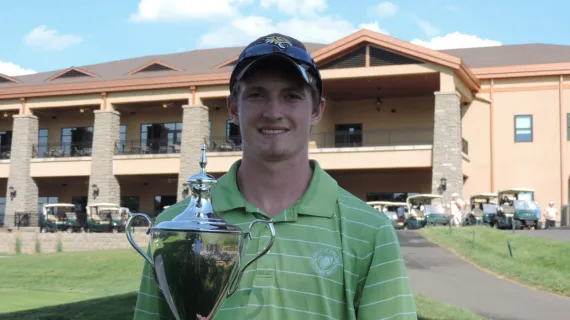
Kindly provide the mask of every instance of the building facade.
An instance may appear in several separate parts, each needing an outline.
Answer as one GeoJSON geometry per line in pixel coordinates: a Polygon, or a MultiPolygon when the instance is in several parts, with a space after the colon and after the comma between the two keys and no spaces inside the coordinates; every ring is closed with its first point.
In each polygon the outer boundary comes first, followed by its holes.
{"type": "MultiPolygon", "coordinates": [[[[507,188],[535,188],[536,197],[543,207],[552,199],[560,207],[568,202],[570,162],[570,46],[540,45],[523,45],[435,51],[371,31],[362,30],[330,44],[306,44],[321,69],[327,106],[321,123],[313,129],[309,153],[345,188],[363,200],[399,200],[411,193],[441,193],[447,200],[454,191],[466,198],[475,193],[492,192],[507,188]]],[[[0,75],[0,193],[0,219],[8,229],[26,213],[31,215],[31,225],[36,223],[38,209],[45,203],[63,202],[85,207],[88,203],[103,202],[119,203],[135,211],[157,215],[164,207],[182,199],[187,191],[184,181],[197,170],[201,144],[206,143],[209,149],[208,172],[221,176],[241,154],[239,129],[230,121],[226,106],[229,76],[241,48],[221,48],[143,57],[15,77],[0,75]]]]}

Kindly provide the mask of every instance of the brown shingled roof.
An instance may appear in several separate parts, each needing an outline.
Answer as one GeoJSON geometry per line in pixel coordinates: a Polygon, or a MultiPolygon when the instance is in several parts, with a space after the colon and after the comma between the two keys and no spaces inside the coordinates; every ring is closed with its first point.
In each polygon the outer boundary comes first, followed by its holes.
{"type": "MultiPolygon", "coordinates": [[[[0,82],[0,88],[5,88],[22,86],[88,82],[106,80],[113,80],[181,75],[213,73],[224,73],[232,70],[232,65],[216,69],[214,67],[237,56],[244,47],[230,47],[224,48],[205,49],[179,53],[146,56],[76,67],[96,76],[76,77],[49,79],[68,68],[28,75],[10,77],[22,83],[0,82]],[[181,70],[165,71],[141,72],[133,74],[128,73],[148,64],[153,61],[158,61],[181,70]]],[[[524,44],[520,45],[508,45],[489,47],[443,50],[436,50],[460,58],[466,65],[471,68],[517,65],[544,64],[551,63],[570,62],[570,46],[545,44],[524,44]]],[[[313,52],[328,45],[326,44],[304,43],[308,50],[313,52]]]]}
{"type": "Polygon", "coordinates": [[[570,46],[546,44],[523,44],[519,45],[507,45],[491,47],[471,48],[462,49],[440,50],[438,51],[461,58],[465,64],[470,68],[489,67],[495,67],[517,65],[523,65],[542,64],[570,62],[570,46]]]}
{"type": "MultiPolygon", "coordinates": [[[[106,80],[114,80],[177,75],[201,74],[210,73],[224,73],[232,70],[232,66],[229,66],[216,69],[211,68],[238,55],[244,47],[230,47],[226,48],[205,49],[179,53],[159,55],[153,55],[128,59],[76,67],[96,75],[96,77],[83,77],[57,78],[51,81],[47,80],[68,68],[22,76],[10,77],[23,82],[18,84],[8,82],[4,83],[0,83],[0,88],[5,87],[12,87],[26,85],[39,85],[88,82],[106,80]],[[146,65],[154,61],[163,62],[168,65],[181,69],[181,71],[163,71],[141,72],[130,75],[128,73],[136,69],[146,65]]],[[[312,52],[327,45],[312,43],[304,43],[308,50],[312,52]]]]}

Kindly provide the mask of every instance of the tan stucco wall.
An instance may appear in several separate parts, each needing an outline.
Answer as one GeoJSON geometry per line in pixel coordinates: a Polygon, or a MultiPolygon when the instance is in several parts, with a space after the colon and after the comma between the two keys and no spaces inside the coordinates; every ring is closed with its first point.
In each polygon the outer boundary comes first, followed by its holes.
{"type": "Polygon", "coordinates": [[[67,107],[90,106],[101,106],[103,99],[101,94],[88,94],[84,95],[58,96],[51,97],[47,97],[31,98],[27,99],[26,103],[26,107],[33,110],[33,109],[52,108],[67,107]]]}
{"type": "MultiPolygon", "coordinates": [[[[0,163],[0,178],[8,178],[9,176],[10,165],[10,161],[8,160],[1,160],[0,163]]],[[[2,186],[1,182],[3,182],[0,179],[0,186],[2,186]]],[[[0,192],[0,196],[1,198],[1,194],[0,192]]]]}
{"type": "Polygon", "coordinates": [[[89,176],[91,173],[91,157],[83,157],[81,158],[64,158],[66,159],[46,158],[32,159],[30,166],[30,175],[35,178],[40,177],[54,177],[89,176]]]}
{"type": "Polygon", "coordinates": [[[156,179],[152,174],[141,178],[142,181],[130,181],[119,178],[121,189],[121,196],[139,196],[139,211],[152,215],[154,212],[154,196],[176,196],[177,190],[177,184],[175,179],[169,183],[167,179],[156,179]],[[144,186],[144,182],[148,182],[148,185],[144,186]]]}
{"type": "Polygon", "coordinates": [[[469,176],[463,187],[463,197],[468,198],[472,193],[490,192],[490,123],[489,121],[490,103],[482,99],[474,99],[470,105],[464,109],[464,114],[462,120],[462,137],[468,141],[468,160],[464,160],[464,174],[469,176]]]}
{"type": "Polygon", "coordinates": [[[550,199],[560,203],[559,124],[558,108],[559,104],[559,90],[535,90],[531,91],[497,92],[494,97],[494,110],[495,124],[494,128],[495,144],[494,148],[495,176],[495,188],[498,190],[506,188],[523,187],[536,189],[536,199],[544,206],[550,199]],[[533,114],[533,142],[514,143],[514,115],[533,114]]]}
{"type": "MultiPolygon", "coordinates": [[[[566,197],[566,203],[570,203],[570,193],[569,189],[570,185],[570,142],[568,139],[568,132],[570,129],[570,124],[567,119],[568,116],[566,115],[570,113],[570,89],[564,89],[563,92],[563,115],[564,119],[562,119],[563,129],[563,147],[565,152],[564,155],[564,184],[565,190],[563,190],[563,193],[566,197]]],[[[566,77],[565,83],[570,85],[570,77],[566,77]]]]}

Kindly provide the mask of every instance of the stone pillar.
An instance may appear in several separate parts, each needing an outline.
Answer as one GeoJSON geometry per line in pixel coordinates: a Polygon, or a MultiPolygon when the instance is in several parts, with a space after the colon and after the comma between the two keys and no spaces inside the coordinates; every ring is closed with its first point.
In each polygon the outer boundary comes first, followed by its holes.
{"type": "Polygon", "coordinates": [[[14,226],[15,213],[20,212],[31,214],[30,219],[30,226],[35,228],[38,224],[38,188],[36,182],[30,175],[30,161],[33,156],[33,147],[38,141],[38,117],[31,115],[14,115],[10,165],[10,169],[7,187],[4,226],[8,229],[12,229],[14,226]],[[14,187],[15,193],[13,199],[10,193],[10,187],[14,187]]]}
{"type": "Polygon", "coordinates": [[[462,194],[463,182],[461,145],[462,138],[460,98],[458,93],[454,92],[435,92],[434,136],[432,154],[432,193],[437,194],[442,194],[447,204],[451,199],[451,194],[455,192],[462,194]],[[447,179],[446,190],[442,192],[440,189],[440,181],[443,176],[447,179]]]}
{"type": "Polygon", "coordinates": [[[115,146],[120,137],[120,114],[116,111],[111,111],[95,110],[95,114],[92,153],[91,172],[88,191],[88,204],[105,202],[110,203],[120,204],[120,186],[118,181],[113,172],[113,159],[115,152],[115,146]],[[93,191],[93,185],[97,185],[99,191],[96,196],[93,191]]]}
{"type": "Polygon", "coordinates": [[[199,164],[202,144],[206,143],[208,135],[208,126],[209,114],[208,107],[201,105],[183,105],[183,123],[181,143],[180,164],[180,170],[178,180],[177,202],[183,200],[185,196],[184,191],[184,185],[189,177],[194,174],[199,172],[200,167],[199,164]]]}

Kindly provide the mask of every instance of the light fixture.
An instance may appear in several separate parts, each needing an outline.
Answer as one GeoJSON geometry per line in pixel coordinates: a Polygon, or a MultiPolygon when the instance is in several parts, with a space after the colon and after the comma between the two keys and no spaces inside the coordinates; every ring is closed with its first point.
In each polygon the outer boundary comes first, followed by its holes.
{"type": "Polygon", "coordinates": [[[93,198],[96,199],[96,198],[99,194],[99,189],[97,185],[95,184],[92,185],[92,190],[93,198]]]}
{"type": "Polygon", "coordinates": [[[182,195],[185,199],[189,194],[189,186],[187,182],[183,182],[182,184],[183,188],[182,193],[182,195]]]}
{"type": "Polygon", "coordinates": [[[164,103],[163,106],[163,108],[167,108],[168,106],[168,104],[164,103]]]}
{"type": "Polygon", "coordinates": [[[5,118],[8,117],[8,113],[6,112],[4,112],[4,116],[5,118]]]}
{"type": "Polygon", "coordinates": [[[80,108],[80,113],[84,113],[84,109],[82,108],[80,108]]]}
{"type": "Polygon", "coordinates": [[[16,191],[14,187],[12,186],[10,186],[9,189],[10,197],[12,201],[16,195],[16,191]]]}
{"type": "Polygon", "coordinates": [[[443,176],[440,180],[440,188],[441,192],[445,191],[446,189],[447,179],[444,177],[443,176]]]}

